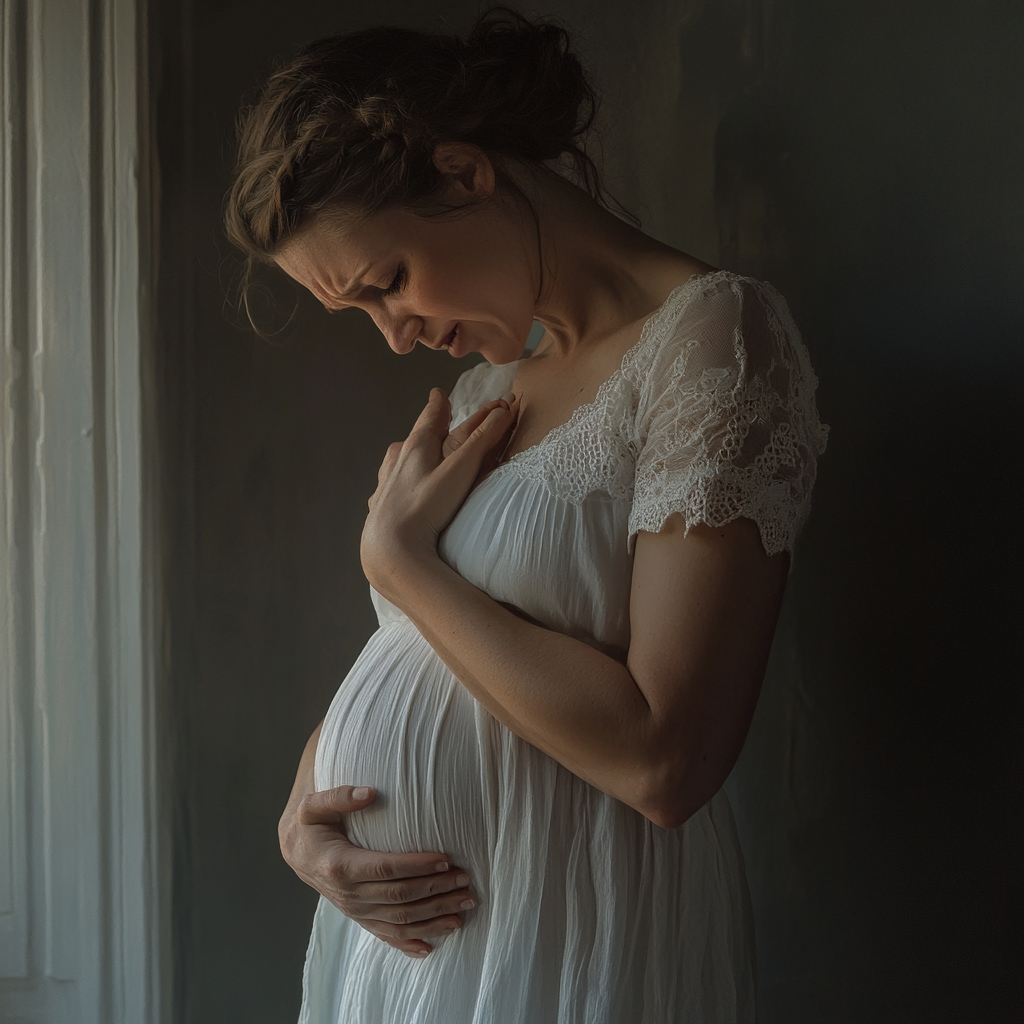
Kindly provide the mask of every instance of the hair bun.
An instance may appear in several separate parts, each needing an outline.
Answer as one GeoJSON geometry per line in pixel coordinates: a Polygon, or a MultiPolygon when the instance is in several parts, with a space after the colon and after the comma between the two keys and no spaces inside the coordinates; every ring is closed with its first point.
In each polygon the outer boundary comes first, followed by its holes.
{"type": "Polygon", "coordinates": [[[446,183],[432,161],[435,145],[445,141],[470,142],[495,155],[536,163],[560,160],[562,171],[604,202],[596,167],[585,150],[585,137],[595,118],[596,96],[563,28],[550,23],[535,23],[504,7],[485,13],[465,41],[453,35],[427,34],[395,27],[382,27],[323,39],[309,45],[271,75],[256,102],[241,113],[236,178],[224,213],[229,237],[253,258],[269,259],[302,223],[332,203],[366,214],[390,207],[420,209],[435,205],[446,183]]]}
{"type": "Polygon", "coordinates": [[[567,30],[553,24],[531,22],[508,9],[498,9],[481,18],[466,43],[477,58],[469,68],[470,85],[481,115],[475,140],[484,147],[547,162],[576,149],[594,122],[597,99],[579,60],[571,50],[567,30]]]}

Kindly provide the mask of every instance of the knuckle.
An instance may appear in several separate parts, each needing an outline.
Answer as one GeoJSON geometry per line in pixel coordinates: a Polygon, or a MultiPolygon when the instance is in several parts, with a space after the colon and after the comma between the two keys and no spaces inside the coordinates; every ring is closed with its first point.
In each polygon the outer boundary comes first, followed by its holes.
{"type": "Polygon", "coordinates": [[[394,912],[393,918],[395,926],[402,926],[412,924],[412,917],[409,911],[404,909],[399,909],[394,912]]]}
{"type": "Polygon", "coordinates": [[[384,897],[386,902],[400,904],[408,902],[408,896],[404,886],[397,884],[389,884],[384,891],[384,897]]]}
{"type": "Polygon", "coordinates": [[[381,881],[391,881],[394,877],[394,869],[390,862],[384,860],[380,860],[373,864],[371,871],[375,879],[381,881]]]}
{"type": "Polygon", "coordinates": [[[307,793],[301,800],[297,808],[296,817],[301,818],[306,815],[319,809],[318,801],[319,793],[307,793]]]}
{"type": "Polygon", "coordinates": [[[345,890],[348,882],[347,874],[342,866],[336,862],[332,861],[327,861],[322,863],[318,872],[320,876],[337,888],[345,890]]]}

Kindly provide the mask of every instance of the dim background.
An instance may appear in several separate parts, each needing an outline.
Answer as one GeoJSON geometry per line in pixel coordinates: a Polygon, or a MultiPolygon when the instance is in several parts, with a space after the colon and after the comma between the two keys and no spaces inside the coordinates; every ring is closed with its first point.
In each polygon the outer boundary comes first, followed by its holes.
{"type": "MultiPolygon", "coordinates": [[[[556,17],[568,27],[604,98],[596,147],[611,190],[654,236],[715,265],[770,280],[788,297],[820,378],[819,412],[832,429],[753,729],[729,788],[739,821],[757,920],[760,1020],[765,1024],[1021,1021],[1020,505],[1024,136],[1021,77],[1024,6],[1013,0],[863,0],[555,0],[523,13],[556,17]]],[[[239,99],[306,40],[381,23],[465,31],[478,9],[475,3],[165,0],[151,11],[151,68],[160,175],[157,381],[166,620],[161,711],[166,795],[172,810],[174,1016],[184,1024],[276,1024],[294,1019],[315,895],[281,861],[275,830],[303,745],[375,624],[356,550],[366,504],[386,445],[404,436],[433,385],[450,387],[466,365],[425,350],[398,358],[362,313],[329,317],[313,302],[268,279],[278,315],[299,304],[290,325],[270,343],[253,336],[229,301],[236,262],[219,226],[239,99]]]]}

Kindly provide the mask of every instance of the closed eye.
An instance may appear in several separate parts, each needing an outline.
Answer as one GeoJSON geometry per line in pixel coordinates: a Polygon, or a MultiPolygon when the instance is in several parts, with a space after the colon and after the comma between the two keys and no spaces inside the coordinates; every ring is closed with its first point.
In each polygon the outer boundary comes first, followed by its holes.
{"type": "Polygon", "coordinates": [[[404,285],[406,280],[406,270],[403,264],[399,264],[394,277],[388,287],[381,292],[385,296],[389,296],[398,293],[404,285]]]}

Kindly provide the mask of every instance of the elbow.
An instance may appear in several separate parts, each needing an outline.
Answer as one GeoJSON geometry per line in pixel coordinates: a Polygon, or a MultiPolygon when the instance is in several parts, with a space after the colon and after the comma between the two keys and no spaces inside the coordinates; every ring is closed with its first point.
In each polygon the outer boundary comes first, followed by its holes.
{"type": "Polygon", "coordinates": [[[655,825],[663,829],[669,830],[681,827],[714,796],[722,785],[677,765],[668,767],[662,766],[652,771],[644,786],[642,797],[633,806],[655,825]]]}
{"type": "Polygon", "coordinates": [[[690,808],[677,801],[666,801],[649,804],[641,813],[655,825],[667,831],[681,827],[694,814],[698,808],[690,808]]]}
{"type": "Polygon", "coordinates": [[[672,810],[663,815],[658,815],[648,818],[657,826],[665,830],[672,830],[681,827],[692,815],[676,810],[672,810]]]}

